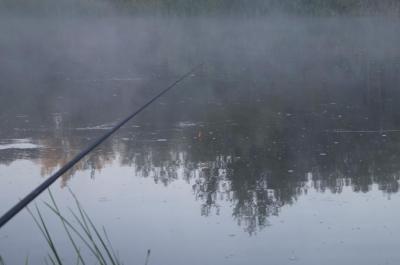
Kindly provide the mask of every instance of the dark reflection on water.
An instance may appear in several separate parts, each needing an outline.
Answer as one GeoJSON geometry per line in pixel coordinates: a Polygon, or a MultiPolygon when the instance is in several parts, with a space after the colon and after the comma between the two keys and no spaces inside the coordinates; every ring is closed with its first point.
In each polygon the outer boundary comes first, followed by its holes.
{"type": "MultiPolygon", "coordinates": [[[[297,198],[312,188],[322,192],[327,190],[339,194],[345,186],[351,186],[354,192],[368,192],[373,184],[378,184],[380,190],[390,194],[399,191],[400,149],[400,132],[398,99],[399,63],[373,61],[366,67],[349,68],[350,62],[339,56],[334,76],[331,69],[321,69],[332,73],[321,80],[319,75],[310,74],[306,77],[292,76],[291,80],[283,79],[270,79],[272,74],[257,67],[247,71],[239,69],[235,72],[214,72],[219,66],[210,63],[189,81],[158,102],[141,117],[130,124],[62,178],[62,185],[66,185],[78,170],[91,170],[94,179],[97,171],[118,160],[120,164],[132,166],[138,176],[153,178],[155,182],[167,186],[178,178],[191,180],[194,199],[202,201],[201,214],[205,216],[219,212],[221,201],[229,201],[232,206],[232,215],[250,234],[267,225],[269,216],[278,215],[282,206],[295,203],[297,198]]],[[[54,113],[54,109],[48,106],[29,112],[9,114],[3,121],[7,123],[7,128],[2,127],[2,139],[0,153],[0,163],[8,164],[17,159],[27,159],[35,161],[40,165],[43,178],[47,176],[66,162],[81,149],[112,125],[109,120],[94,124],[92,118],[100,120],[112,111],[118,113],[137,105],[125,103],[97,106],[95,115],[74,115],[72,109],[65,108],[62,113],[54,113]],[[41,115],[46,118],[36,120],[41,115]]],[[[149,91],[135,90],[131,95],[136,98],[147,98],[149,91]]],[[[159,80],[159,84],[169,83],[171,77],[159,80]]],[[[49,98],[57,101],[57,92],[49,98]]],[[[111,96],[108,91],[101,96],[111,96]]],[[[78,98],[78,104],[86,104],[78,98]]]]}
{"type": "MultiPolygon", "coordinates": [[[[368,30],[363,36],[355,25],[369,23],[356,20],[352,27],[340,31],[343,22],[324,22],[318,28],[311,20],[297,26],[293,21],[262,27],[263,22],[256,22],[256,33],[246,32],[246,24],[237,29],[231,26],[222,27],[226,35],[213,38],[203,32],[204,43],[198,44],[194,32],[182,39],[182,43],[188,42],[179,58],[172,60],[164,49],[163,43],[176,50],[180,46],[158,32],[142,41],[151,45],[130,52],[136,62],[128,64],[124,49],[108,54],[110,47],[127,48],[133,40],[123,35],[120,43],[103,44],[94,51],[103,66],[82,74],[73,67],[78,57],[72,56],[66,61],[51,55],[53,62],[40,72],[27,72],[27,80],[22,81],[6,72],[14,70],[10,63],[2,73],[3,94],[1,98],[0,163],[9,164],[18,159],[32,160],[40,165],[43,178],[62,165],[110,126],[115,121],[139,106],[160,88],[171,82],[187,66],[204,59],[206,65],[196,75],[156,103],[147,111],[62,178],[62,185],[66,185],[78,170],[91,170],[94,179],[97,172],[116,160],[122,165],[133,166],[137,175],[153,179],[157,183],[167,186],[180,177],[192,182],[193,198],[202,202],[201,214],[205,216],[219,212],[221,201],[228,201],[232,206],[232,216],[250,234],[267,225],[269,216],[278,215],[283,206],[292,204],[310,189],[340,193],[345,186],[351,186],[354,192],[368,192],[373,184],[379,184],[379,189],[389,194],[399,192],[400,108],[398,103],[400,74],[400,51],[394,38],[380,41],[397,30],[384,33],[363,43],[360,38],[368,39],[368,30]],[[147,62],[138,55],[140,50],[160,51],[147,62]],[[265,31],[269,32],[269,38],[250,43],[265,31]],[[106,61],[114,54],[117,61],[106,61]],[[232,42],[238,35],[244,37],[236,42],[232,42]],[[107,69],[122,64],[121,69],[107,69]],[[223,45],[217,47],[221,37],[223,45]]],[[[37,58],[28,52],[27,64],[37,62],[37,58]]],[[[75,50],[72,44],[63,50],[66,54],[75,50]]],[[[381,30],[386,24],[381,22],[374,26],[381,30]]],[[[33,46],[18,47],[23,50],[33,46]]]]}

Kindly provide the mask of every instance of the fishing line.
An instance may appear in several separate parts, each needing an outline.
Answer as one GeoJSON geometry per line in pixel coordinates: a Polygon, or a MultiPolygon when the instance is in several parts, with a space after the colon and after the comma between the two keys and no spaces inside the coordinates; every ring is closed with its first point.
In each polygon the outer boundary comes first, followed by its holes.
{"type": "Polygon", "coordinates": [[[0,228],[2,227],[24,208],[46,189],[53,183],[62,175],[103,142],[124,125],[130,120],[136,116],[140,113],[155,101],[188,77],[198,69],[203,64],[199,64],[183,75],[178,79],[156,95],[140,108],[124,119],[103,135],[92,143],[85,149],[79,153],[71,160],[56,172],[52,175],[20,201],[3,215],[0,219],[0,228]]]}

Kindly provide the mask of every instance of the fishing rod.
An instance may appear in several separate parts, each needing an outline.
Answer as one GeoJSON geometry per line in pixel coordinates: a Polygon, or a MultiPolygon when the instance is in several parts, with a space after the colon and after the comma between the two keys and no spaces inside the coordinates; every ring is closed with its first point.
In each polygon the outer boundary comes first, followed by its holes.
{"type": "Polygon", "coordinates": [[[32,201],[53,183],[62,175],[71,168],[83,158],[103,142],[124,125],[129,121],[136,116],[159,98],[169,91],[196,71],[203,64],[199,64],[183,75],[178,79],[160,92],[151,99],[141,107],[120,122],[102,136],[89,145],[88,147],[79,153],[71,160],[62,167],[31,192],[3,215],[0,219],[0,228],[1,228],[32,201]]]}

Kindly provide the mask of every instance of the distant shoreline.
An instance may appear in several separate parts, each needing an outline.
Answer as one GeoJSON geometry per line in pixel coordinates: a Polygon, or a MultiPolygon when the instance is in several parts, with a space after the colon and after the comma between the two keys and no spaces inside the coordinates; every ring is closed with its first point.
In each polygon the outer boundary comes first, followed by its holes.
{"type": "Polygon", "coordinates": [[[246,17],[284,14],[285,15],[330,16],[351,15],[357,16],[378,15],[383,15],[400,16],[400,2],[393,0],[383,0],[365,4],[365,1],[357,0],[327,0],[323,1],[319,0],[254,0],[249,4],[249,0],[239,0],[235,1],[227,0],[199,0],[195,1],[171,0],[99,0],[95,1],[85,0],[32,0],[28,2],[21,0],[0,0],[0,13],[4,14],[33,15],[47,15],[51,16],[58,15],[155,15],[176,17],[185,16],[242,16],[246,17]]]}

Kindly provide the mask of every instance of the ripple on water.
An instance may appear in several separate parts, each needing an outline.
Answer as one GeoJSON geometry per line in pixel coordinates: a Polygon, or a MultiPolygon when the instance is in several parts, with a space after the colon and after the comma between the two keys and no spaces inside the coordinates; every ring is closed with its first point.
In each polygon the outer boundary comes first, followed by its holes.
{"type": "Polygon", "coordinates": [[[30,142],[30,139],[10,139],[12,140],[8,140],[0,142],[0,150],[19,149],[36,149],[41,147],[40,145],[34,144],[30,142]]]}

